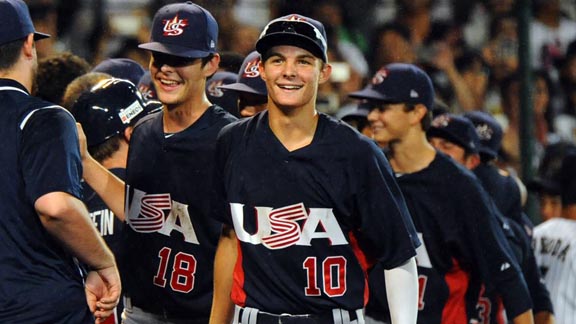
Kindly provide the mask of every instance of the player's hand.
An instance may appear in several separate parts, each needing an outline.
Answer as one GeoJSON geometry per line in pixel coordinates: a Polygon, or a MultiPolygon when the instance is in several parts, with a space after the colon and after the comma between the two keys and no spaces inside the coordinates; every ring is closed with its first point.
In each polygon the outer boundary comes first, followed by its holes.
{"type": "Polygon", "coordinates": [[[77,122],[76,125],[77,126],[79,145],[80,153],[82,160],[85,160],[86,158],[89,154],[87,150],[87,140],[81,124],[77,122]]]}
{"type": "Polygon", "coordinates": [[[94,315],[96,319],[96,324],[104,322],[109,316],[113,314],[114,310],[118,303],[121,293],[121,284],[119,274],[115,265],[107,268],[91,271],[86,278],[85,291],[88,305],[90,310],[94,315]]]}

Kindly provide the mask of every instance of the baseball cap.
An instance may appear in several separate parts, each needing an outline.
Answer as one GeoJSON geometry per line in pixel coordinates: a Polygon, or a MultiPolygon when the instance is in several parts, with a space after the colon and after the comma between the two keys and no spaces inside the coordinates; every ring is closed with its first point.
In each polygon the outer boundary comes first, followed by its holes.
{"type": "Polygon", "coordinates": [[[227,111],[237,116],[238,114],[238,96],[236,92],[222,91],[220,88],[224,85],[235,83],[237,79],[237,75],[235,73],[224,71],[219,71],[207,80],[206,85],[206,93],[208,98],[210,102],[219,106],[223,108],[227,111]]]}
{"type": "Polygon", "coordinates": [[[232,90],[242,92],[246,92],[258,95],[267,96],[267,90],[265,82],[260,76],[258,66],[261,59],[260,54],[256,51],[252,52],[246,56],[238,73],[236,82],[229,84],[220,86],[221,89],[232,90]]]}
{"type": "Polygon", "coordinates": [[[442,114],[435,117],[432,122],[430,127],[427,132],[428,137],[436,137],[445,139],[465,149],[466,152],[471,153],[478,153],[479,145],[479,138],[473,124],[466,118],[452,114],[442,114]]]}
{"type": "Polygon", "coordinates": [[[145,72],[145,69],[137,62],[131,59],[127,58],[109,58],[104,60],[97,65],[92,69],[92,72],[101,72],[109,74],[115,78],[126,79],[130,81],[135,84],[137,84],[142,76],[145,72]]]}
{"type": "Polygon", "coordinates": [[[146,100],[158,100],[156,92],[155,87],[152,81],[150,71],[145,71],[144,73],[139,80],[137,84],[138,89],[146,100]]]}
{"type": "Polygon", "coordinates": [[[207,10],[189,1],[184,3],[176,3],[165,5],[156,12],[152,24],[150,42],[139,45],[139,48],[175,56],[187,58],[202,58],[216,52],[216,46],[218,35],[218,24],[212,15],[207,10]]]}
{"type": "Polygon", "coordinates": [[[481,155],[487,156],[491,159],[495,159],[498,155],[498,151],[500,150],[503,136],[503,132],[502,128],[496,119],[488,113],[480,111],[474,111],[470,112],[466,112],[463,116],[472,122],[475,128],[477,134],[480,140],[480,144],[479,151],[481,155]]]}
{"type": "Polygon", "coordinates": [[[308,51],[327,63],[327,36],[323,25],[319,21],[297,14],[291,14],[273,20],[266,25],[259,38],[256,44],[256,49],[261,55],[265,55],[270,48],[280,45],[289,45],[299,47],[308,51]]]}
{"type": "Polygon", "coordinates": [[[34,40],[38,40],[50,37],[50,35],[36,31],[33,25],[29,10],[25,2],[21,0],[0,0],[0,45],[8,43],[25,37],[31,33],[34,33],[34,40]]]}
{"type": "Polygon", "coordinates": [[[432,110],[434,103],[434,89],[430,77],[421,69],[415,65],[403,63],[393,63],[385,66],[375,73],[371,80],[370,84],[363,89],[349,94],[349,98],[364,99],[370,101],[376,101],[394,103],[421,104],[425,105],[427,109],[432,110]]]}
{"type": "Polygon", "coordinates": [[[88,148],[102,143],[114,136],[120,134],[129,126],[133,126],[139,119],[161,107],[161,103],[153,101],[146,102],[134,84],[127,80],[113,78],[103,80],[96,85],[88,92],[83,93],[73,104],[70,110],[77,121],[81,123],[86,136],[88,148]]]}

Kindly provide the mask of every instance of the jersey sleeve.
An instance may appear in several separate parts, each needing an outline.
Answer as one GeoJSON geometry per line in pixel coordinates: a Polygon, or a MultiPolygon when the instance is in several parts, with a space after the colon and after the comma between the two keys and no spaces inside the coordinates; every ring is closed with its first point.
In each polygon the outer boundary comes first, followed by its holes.
{"type": "Polygon", "coordinates": [[[359,231],[363,239],[367,241],[373,252],[371,256],[377,260],[384,269],[391,269],[403,263],[411,257],[416,255],[415,249],[421,244],[402,194],[397,184],[391,168],[383,152],[374,144],[370,143],[368,149],[368,153],[363,153],[365,157],[361,165],[357,166],[360,171],[357,184],[359,188],[355,203],[357,207],[361,222],[359,231]]]}
{"type": "Polygon", "coordinates": [[[463,212],[462,217],[465,217],[464,228],[467,244],[471,244],[474,255],[470,257],[472,261],[472,266],[476,268],[487,283],[495,288],[501,296],[508,315],[512,318],[526,311],[532,307],[531,298],[526,283],[516,259],[501,227],[497,217],[499,212],[493,202],[481,187],[478,181],[474,181],[470,178],[468,191],[466,195],[461,195],[466,199],[459,199],[460,208],[463,212]]]}
{"type": "Polygon", "coordinates": [[[65,192],[81,199],[82,188],[81,184],[82,168],[78,142],[78,135],[74,119],[70,113],[59,107],[42,108],[32,113],[22,125],[22,132],[20,158],[23,176],[26,185],[28,198],[33,202],[45,194],[53,192],[65,192]]]}

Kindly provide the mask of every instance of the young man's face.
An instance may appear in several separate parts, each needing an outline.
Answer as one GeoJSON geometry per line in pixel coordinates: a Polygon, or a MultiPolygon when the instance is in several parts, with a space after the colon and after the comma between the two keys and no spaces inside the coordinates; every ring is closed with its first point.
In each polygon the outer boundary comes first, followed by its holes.
{"type": "Polygon", "coordinates": [[[149,68],[159,101],[168,106],[178,106],[194,100],[204,95],[206,78],[215,72],[218,66],[219,56],[217,55],[203,67],[201,59],[187,59],[165,54],[153,53],[151,59],[149,68]]]}
{"type": "Polygon", "coordinates": [[[327,81],[330,75],[331,69],[329,64],[323,64],[321,59],[316,57],[308,51],[298,47],[297,46],[276,46],[271,49],[271,54],[265,61],[260,63],[259,67],[261,77],[265,81],[270,99],[269,108],[273,105],[283,109],[291,109],[315,105],[318,87],[319,84],[327,81]]]}
{"type": "Polygon", "coordinates": [[[562,208],[561,197],[558,195],[554,195],[546,193],[539,193],[539,204],[540,214],[542,221],[546,221],[552,218],[562,216],[562,208]]]}
{"type": "Polygon", "coordinates": [[[384,147],[393,142],[401,141],[408,132],[411,127],[411,124],[413,111],[406,111],[406,105],[402,103],[387,103],[385,104],[379,104],[371,110],[367,117],[371,130],[373,139],[382,147],[384,147]]]}
{"type": "Polygon", "coordinates": [[[461,146],[455,143],[440,137],[431,137],[427,140],[429,140],[430,144],[439,151],[444,153],[449,156],[458,163],[470,170],[474,169],[478,165],[479,161],[479,156],[473,154],[468,154],[465,149],[461,146]],[[477,159],[474,158],[475,155],[477,159]]]}

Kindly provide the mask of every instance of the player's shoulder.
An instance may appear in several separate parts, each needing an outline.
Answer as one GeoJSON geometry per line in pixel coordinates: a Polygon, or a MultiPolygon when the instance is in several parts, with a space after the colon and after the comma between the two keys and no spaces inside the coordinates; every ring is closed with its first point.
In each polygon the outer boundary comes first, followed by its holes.
{"type": "Polygon", "coordinates": [[[342,151],[346,151],[349,154],[357,153],[358,154],[362,154],[376,151],[383,154],[381,149],[378,146],[375,141],[359,132],[347,123],[341,120],[323,113],[319,113],[319,123],[321,123],[325,131],[324,140],[339,146],[342,151]]]}
{"type": "Polygon", "coordinates": [[[533,232],[533,236],[536,237],[543,235],[557,234],[562,233],[568,231],[572,231],[572,232],[576,231],[576,220],[572,220],[558,217],[559,218],[553,218],[541,223],[534,227],[533,232]]]}
{"type": "Polygon", "coordinates": [[[237,121],[239,119],[233,115],[229,112],[227,111],[223,108],[217,105],[213,105],[208,111],[208,113],[212,114],[213,118],[219,122],[226,125],[237,121]]]}

